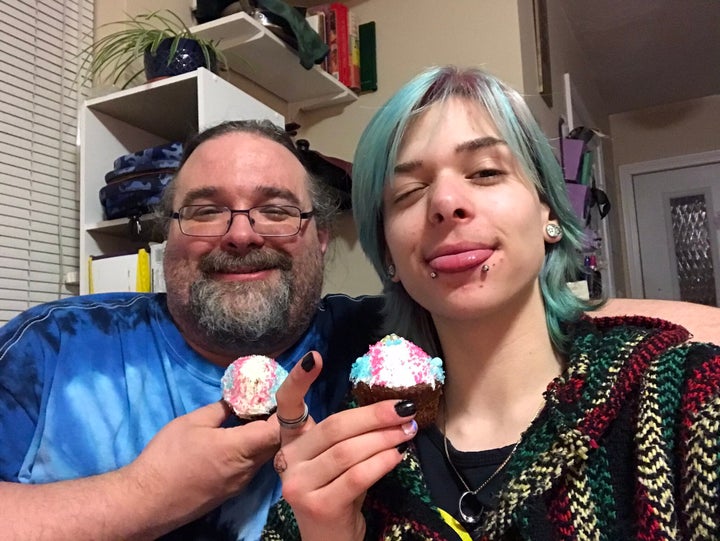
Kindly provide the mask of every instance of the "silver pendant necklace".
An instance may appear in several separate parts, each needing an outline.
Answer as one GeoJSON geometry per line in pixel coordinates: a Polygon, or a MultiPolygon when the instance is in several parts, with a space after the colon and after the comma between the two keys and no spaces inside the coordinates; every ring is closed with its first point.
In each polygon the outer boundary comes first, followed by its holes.
{"type": "Polygon", "coordinates": [[[504,469],[514,454],[519,444],[519,441],[515,443],[512,449],[508,455],[494,472],[479,486],[476,489],[472,490],[450,458],[448,446],[448,439],[444,429],[443,431],[444,451],[448,463],[455,474],[465,489],[458,501],[458,512],[463,521],[469,524],[476,524],[480,519],[483,510],[481,504],[479,509],[466,499],[473,497],[478,504],[479,503],[476,496],[481,491],[504,469]]]}
{"type": "MultiPolygon", "coordinates": [[[[477,494],[481,492],[490,482],[500,474],[510,461],[518,447],[520,442],[520,439],[514,444],[510,452],[498,467],[480,486],[473,490],[451,460],[448,447],[448,442],[446,426],[447,416],[447,409],[443,399],[443,439],[445,456],[448,463],[465,490],[458,499],[458,512],[463,521],[470,525],[478,523],[483,513],[484,509],[477,498],[477,494]],[[472,497],[476,505],[472,505],[472,497]]],[[[537,419],[545,404],[543,399],[543,402],[530,423],[530,425],[537,419]]]]}

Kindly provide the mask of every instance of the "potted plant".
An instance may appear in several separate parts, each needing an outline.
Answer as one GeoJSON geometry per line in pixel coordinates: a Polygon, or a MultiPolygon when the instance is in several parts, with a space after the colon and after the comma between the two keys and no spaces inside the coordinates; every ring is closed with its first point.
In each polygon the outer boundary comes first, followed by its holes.
{"type": "Polygon", "coordinates": [[[122,88],[126,87],[144,72],[148,81],[163,77],[182,74],[204,66],[216,73],[218,62],[224,63],[225,59],[216,42],[196,37],[178,15],[168,10],[161,10],[129,17],[127,21],[117,21],[105,24],[100,27],[123,25],[123,27],[99,39],[83,51],[85,57],[82,68],[86,70],[85,79],[107,78],[116,86],[129,69],[135,69],[135,73],[130,73],[122,88]],[[144,67],[136,70],[136,63],[141,57],[144,62],[144,67]]]}

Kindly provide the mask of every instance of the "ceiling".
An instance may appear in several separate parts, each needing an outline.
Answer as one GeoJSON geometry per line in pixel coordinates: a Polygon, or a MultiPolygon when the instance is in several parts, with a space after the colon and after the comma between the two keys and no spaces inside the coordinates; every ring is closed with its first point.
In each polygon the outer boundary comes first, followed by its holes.
{"type": "Polygon", "coordinates": [[[608,114],[617,113],[716,94],[720,94],[720,0],[558,0],[589,63],[600,95],[608,107],[608,114]]]}

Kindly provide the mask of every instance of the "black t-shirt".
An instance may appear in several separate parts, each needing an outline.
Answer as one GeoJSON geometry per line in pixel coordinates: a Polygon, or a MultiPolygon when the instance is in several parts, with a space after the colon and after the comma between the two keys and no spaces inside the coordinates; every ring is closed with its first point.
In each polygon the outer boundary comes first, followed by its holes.
{"type": "MultiPolygon", "coordinates": [[[[426,479],[434,503],[457,519],[470,532],[478,526],[479,522],[474,526],[463,521],[458,510],[459,499],[467,489],[450,466],[445,454],[443,433],[434,425],[419,432],[415,439],[416,446],[423,473],[426,479]]],[[[448,439],[448,453],[455,467],[462,476],[470,489],[474,490],[489,478],[512,452],[514,445],[483,451],[464,452],[456,450],[448,439]]],[[[475,505],[480,515],[478,521],[482,521],[482,509],[495,508],[494,500],[501,487],[504,472],[500,472],[476,495],[477,505],[471,495],[466,496],[463,503],[466,514],[470,511],[471,505],[475,505]]]]}

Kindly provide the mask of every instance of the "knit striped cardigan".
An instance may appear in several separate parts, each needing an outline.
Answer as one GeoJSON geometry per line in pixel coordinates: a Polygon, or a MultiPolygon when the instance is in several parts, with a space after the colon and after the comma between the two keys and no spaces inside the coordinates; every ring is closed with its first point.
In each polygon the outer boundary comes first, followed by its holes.
{"type": "MultiPolygon", "coordinates": [[[[720,539],[720,348],[710,344],[681,343],[689,337],[685,329],[661,320],[637,317],[584,319],[575,326],[566,372],[547,387],[545,410],[526,431],[505,472],[497,509],[490,512],[473,538],[485,540],[699,540],[720,539]]],[[[367,540],[458,540],[458,536],[441,518],[431,499],[412,445],[401,463],[368,491],[363,510],[367,524],[367,540]]],[[[290,507],[282,499],[271,511],[263,537],[269,541],[300,539],[290,507]]]]}

